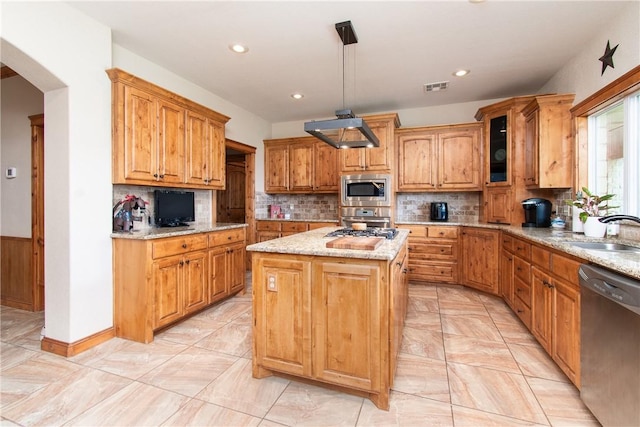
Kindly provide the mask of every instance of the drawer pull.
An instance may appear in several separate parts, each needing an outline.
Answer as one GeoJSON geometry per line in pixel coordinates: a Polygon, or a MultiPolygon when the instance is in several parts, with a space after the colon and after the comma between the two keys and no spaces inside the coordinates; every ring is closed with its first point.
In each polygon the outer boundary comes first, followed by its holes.
{"type": "Polygon", "coordinates": [[[187,260],[186,263],[188,266],[190,264],[190,260],[187,260]]]}
{"type": "Polygon", "coordinates": [[[184,265],[184,261],[180,261],[179,264],[181,267],[184,265]]]}
{"type": "Polygon", "coordinates": [[[187,248],[187,244],[185,243],[183,243],[182,246],[182,248],[186,249],[187,248]]]}
{"type": "Polygon", "coordinates": [[[517,311],[516,309],[517,313],[521,313],[525,312],[521,309],[517,309],[517,311]]]}

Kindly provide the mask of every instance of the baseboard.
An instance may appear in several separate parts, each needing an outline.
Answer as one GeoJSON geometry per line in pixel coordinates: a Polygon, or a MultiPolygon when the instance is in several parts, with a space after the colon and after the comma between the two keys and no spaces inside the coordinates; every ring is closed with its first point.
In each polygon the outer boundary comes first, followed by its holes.
{"type": "Polygon", "coordinates": [[[65,357],[71,357],[83,352],[110,339],[115,337],[115,328],[112,327],[105,330],[89,336],[73,343],[67,343],[46,337],[45,336],[41,342],[41,349],[45,351],[65,357]]]}

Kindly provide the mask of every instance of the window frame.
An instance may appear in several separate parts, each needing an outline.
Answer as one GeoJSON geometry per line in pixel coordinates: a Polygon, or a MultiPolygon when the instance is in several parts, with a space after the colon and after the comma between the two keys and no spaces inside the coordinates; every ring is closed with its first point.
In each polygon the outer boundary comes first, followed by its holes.
{"type": "Polygon", "coordinates": [[[575,190],[589,184],[589,168],[590,164],[589,155],[589,127],[588,129],[589,116],[602,111],[617,102],[622,100],[640,89],[640,65],[631,70],[576,105],[571,110],[573,126],[575,155],[574,158],[574,169],[573,192],[575,195],[575,190]]]}

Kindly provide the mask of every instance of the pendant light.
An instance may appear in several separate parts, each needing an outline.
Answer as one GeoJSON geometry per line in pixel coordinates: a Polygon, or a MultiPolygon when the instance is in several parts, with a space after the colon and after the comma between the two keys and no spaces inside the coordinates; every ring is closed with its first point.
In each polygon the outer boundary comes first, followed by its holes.
{"type": "Polygon", "coordinates": [[[343,45],[342,49],[343,53],[342,57],[343,85],[343,108],[335,112],[337,119],[314,121],[304,123],[304,131],[320,139],[330,145],[336,148],[360,148],[379,147],[379,141],[377,137],[362,118],[356,117],[350,109],[345,108],[344,104],[345,92],[344,84],[345,78],[345,46],[359,42],[352,26],[351,21],[344,21],[346,22],[336,23],[335,27],[341,39],[343,45]]]}

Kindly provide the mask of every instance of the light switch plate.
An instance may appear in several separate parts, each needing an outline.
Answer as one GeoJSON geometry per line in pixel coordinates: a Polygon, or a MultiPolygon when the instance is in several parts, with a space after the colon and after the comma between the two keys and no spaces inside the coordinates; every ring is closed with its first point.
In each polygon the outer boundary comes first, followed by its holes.
{"type": "Polygon", "coordinates": [[[6,169],[6,173],[5,174],[8,179],[16,178],[17,176],[17,168],[13,167],[10,167],[6,169]]]}

